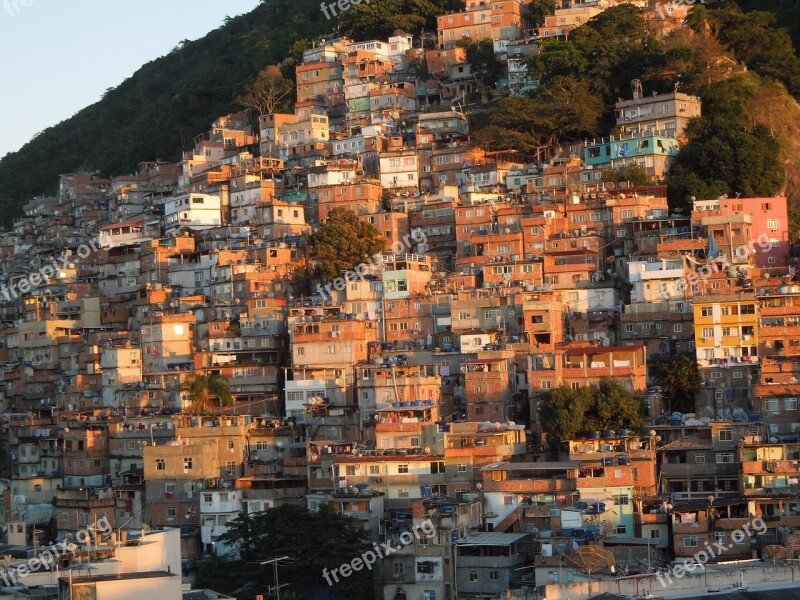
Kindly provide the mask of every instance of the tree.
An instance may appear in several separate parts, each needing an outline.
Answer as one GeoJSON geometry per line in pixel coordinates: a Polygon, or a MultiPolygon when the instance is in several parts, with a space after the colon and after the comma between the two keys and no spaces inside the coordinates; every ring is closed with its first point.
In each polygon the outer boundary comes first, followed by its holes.
{"type": "Polygon", "coordinates": [[[437,25],[437,16],[445,13],[464,10],[464,0],[382,0],[371,2],[352,3],[348,11],[338,14],[338,21],[341,34],[357,41],[376,39],[385,39],[400,31],[415,34],[424,29],[435,32],[437,25]]]}
{"type": "Polygon", "coordinates": [[[475,41],[470,38],[463,39],[456,43],[466,48],[466,59],[470,66],[472,74],[488,88],[495,88],[500,80],[504,78],[505,74],[505,65],[497,60],[492,40],[483,40],[475,41]]]}
{"type": "Polygon", "coordinates": [[[539,405],[539,418],[543,429],[552,443],[573,439],[580,434],[589,431],[624,428],[637,429],[642,425],[646,406],[641,395],[629,390],[617,381],[609,378],[602,378],[599,383],[574,389],[564,386],[543,393],[539,405]]]}
{"type": "Polygon", "coordinates": [[[273,113],[280,104],[294,89],[294,84],[291,80],[284,78],[279,66],[271,65],[261,71],[257,79],[245,88],[245,93],[236,100],[242,105],[255,109],[260,116],[273,113]]]}
{"type": "Polygon", "coordinates": [[[693,355],[684,353],[678,355],[660,367],[657,373],[657,379],[662,389],[663,396],[667,398],[668,403],[667,408],[668,412],[678,411],[684,413],[691,413],[695,411],[695,397],[702,385],[702,379],[698,371],[696,359],[693,355]]]}
{"type": "Polygon", "coordinates": [[[271,569],[255,567],[259,562],[279,556],[288,556],[290,560],[280,564],[280,582],[290,584],[280,592],[283,599],[323,598],[332,599],[372,598],[372,572],[366,569],[356,572],[330,587],[323,576],[323,569],[332,570],[360,555],[369,548],[363,541],[364,532],[356,527],[352,520],[323,506],[316,513],[291,503],[267,511],[253,514],[242,513],[228,524],[227,532],[220,537],[220,542],[238,550],[239,557],[237,561],[220,564],[211,563],[201,571],[199,578],[206,585],[214,584],[217,590],[228,593],[235,592],[237,597],[252,597],[270,585],[274,585],[271,569]]]}
{"type": "Polygon", "coordinates": [[[555,0],[530,0],[527,6],[529,17],[533,28],[538,28],[545,24],[545,17],[554,14],[556,6],[555,0]]]}
{"type": "Polygon", "coordinates": [[[387,241],[372,224],[359,220],[355,212],[342,208],[335,208],[329,214],[327,219],[308,239],[311,256],[315,263],[314,277],[323,285],[333,281],[344,272],[354,268],[385,249],[387,241]]]}
{"type": "Polygon", "coordinates": [[[232,402],[232,398],[229,384],[226,378],[216,372],[212,372],[204,374],[194,374],[181,386],[181,390],[187,392],[192,410],[197,414],[211,412],[212,408],[212,399],[216,399],[220,406],[229,406],[232,402]]]}
{"type": "Polygon", "coordinates": [[[622,166],[617,169],[609,170],[604,172],[602,178],[603,182],[609,182],[617,184],[621,182],[628,182],[634,186],[643,186],[650,183],[650,178],[647,174],[644,168],[636,164],[628,166],[622,166]]]}
{"type": "Polygon", "coordinates": [[[688,143],[681,148],[668,180],[670,199],[675,204],[689,204],[689,198],[708,199],[723,194],[756,197],[773,196],[783,188],[786,174],[781,159],[781,144],[762,124],[753,125],[745,100],[758,89],[758,83],[739,79],[729,79],[706,87],[703,91],[703,115],[692,120],[687,127],[688,143]]]}

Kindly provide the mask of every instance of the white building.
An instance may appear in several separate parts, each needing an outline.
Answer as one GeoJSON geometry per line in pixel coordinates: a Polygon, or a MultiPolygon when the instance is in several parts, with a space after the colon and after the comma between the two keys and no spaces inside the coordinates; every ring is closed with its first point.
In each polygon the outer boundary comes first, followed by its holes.
{"type": "Polygon", "coordinates": [[[165,235],[177,231],[184,226],[194,230],[204,230],[222,225],[221,212],[221,197],[214,195],[193,193],[185,194],[168,199],[165,204],[165,214],[162,220],[163,227],[165,235]]]}

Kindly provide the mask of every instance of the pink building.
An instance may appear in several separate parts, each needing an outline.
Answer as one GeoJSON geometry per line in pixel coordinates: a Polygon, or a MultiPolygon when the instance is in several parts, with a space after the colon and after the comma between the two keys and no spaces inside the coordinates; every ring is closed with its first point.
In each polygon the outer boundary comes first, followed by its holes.
{"type": "Polygon", "coordinates": [[[718,210],[722,214],[745,214],[750,216],[752,225],[751,230],[752,242],[755,248],[756,266],[760,268],[779,267],[787,265],[790,244],[789,231],[787,197],[768,197],[766,198],[730,198],[711,201],[704,201],[704,204],[713,203],[718,203],[718,207],[708,206],[707,209],[718,210]],[[763,242],[767,239],[771,240],[771,248],[762,251],[763,246],[758,243],[763,242]]]}

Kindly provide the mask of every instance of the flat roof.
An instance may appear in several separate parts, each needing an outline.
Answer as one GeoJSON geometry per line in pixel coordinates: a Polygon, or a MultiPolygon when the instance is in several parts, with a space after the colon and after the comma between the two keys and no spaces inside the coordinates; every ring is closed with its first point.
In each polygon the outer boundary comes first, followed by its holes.
{"type": "Polygon", "coordinates": [[[482,359],[475,359],[467,361],[462,362],[462,364],[495,364],[499,363],[504,362],[509,359],[493,358],[486,358],[482,359]]]}
{"type": "Polygon", "coordinates": [[[589,347],[573,348],[567,349],[563,354],[567,356],[578,355],[586,355],[603,354],[611,352],[626,352],[642,350],[646,346],[639,344],[641,345],[605,346],[589,347]]]}
{"type": "MultiPolygon", "coordinates": [[[[70,579],[73,584],[80,583],[85,583],[109,581],[121,581],[133,579],[166,578],[177,577],[177,574],[165,571],[150,571],[148,572],[141,572],[117,574],[107,574],[80,576],[75,576],[70,579]]],[[[60,577],[59,580],[69,581],[68,577],[60,577]]]]}
{"type": "Polygon", "coordinates": [[[460,546],[507,546],[530,536],[526,533],[508,533],[486,532],[479,532],[481,533],[472,534],[455,542],[460,546]]]}
{"type": "Polygon", "coordinates": [[[481,468],[481,471],[505,471],[528,470],[562,470],[566,469],[579,468],[582,463],[578,461],[549,461],[545,462],[520,462],[511,463],[505,462],[489,464],[481,468]]]}

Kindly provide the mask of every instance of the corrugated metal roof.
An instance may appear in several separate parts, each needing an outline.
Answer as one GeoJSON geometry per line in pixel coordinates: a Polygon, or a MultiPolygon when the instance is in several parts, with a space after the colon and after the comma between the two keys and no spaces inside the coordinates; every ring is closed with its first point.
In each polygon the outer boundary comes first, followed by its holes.
{"type": "Polygon", "coordinates": [[[510,545],[530,536],[526,533],[508,533],[486,532],[482,532],[467,536],[457,541],[456,544],[462,546],[503,546],[510,545]]]}

